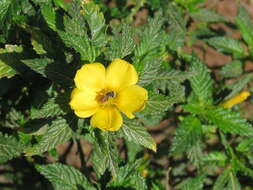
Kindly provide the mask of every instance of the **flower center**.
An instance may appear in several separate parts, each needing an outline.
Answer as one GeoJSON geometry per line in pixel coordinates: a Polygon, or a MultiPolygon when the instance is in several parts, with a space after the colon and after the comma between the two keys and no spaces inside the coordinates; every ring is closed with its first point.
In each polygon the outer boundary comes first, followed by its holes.
{"type": "Polygon", "coordinates": [[[113,91],[103,90],[103,91],[98,93],[97,98],[96,98],[99,103],[104,105],[111,104],[112,104],[112,100],[116,95],[117,94],[113,91]]]}

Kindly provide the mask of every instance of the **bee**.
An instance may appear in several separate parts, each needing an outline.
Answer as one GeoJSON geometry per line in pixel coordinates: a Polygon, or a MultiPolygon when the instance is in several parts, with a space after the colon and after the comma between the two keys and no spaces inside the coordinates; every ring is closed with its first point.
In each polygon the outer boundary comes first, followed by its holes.
{"type": "Polygon", "coordinates": [[[111,98],[115,97],[115,93],[112,91],[107,92],[105,95],[104,94],[101,98],[101,102],[105,102],[108,101],[109,98],[111,97],[111,98]]]}

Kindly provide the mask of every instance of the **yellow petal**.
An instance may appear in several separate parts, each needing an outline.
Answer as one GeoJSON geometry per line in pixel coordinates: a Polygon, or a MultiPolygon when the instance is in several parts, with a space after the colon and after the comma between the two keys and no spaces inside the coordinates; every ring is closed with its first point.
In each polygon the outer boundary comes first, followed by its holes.
{"type": "Polygon", "coordinates": [[[134,118],[133,112],[136,112],[141,110],[145,106],[145,102],[146,102],[148,98],[148,94],[147,90],[137,85],[133,85],[124,89],[117,94],[115,99],[115,103],[119,110],[123,112],[126,116],[130,118],[134,118]]]}
{"type": "Polygon", "coordinates": [[[250,96],[250,92],[248,91],[242,91],[242,92],[238,94],[230,99],[221,104],[221,106],[223,106],[225,108],[230,108],[237,104],[238,104],[244,101],[250,96]]]}
{"type": "Polygon", "coordinates": [[[83,66],[77,71],[74,79],[76,87],[80,89],[92,89],[95,91],[99,91],[104,88],[105,78],[105,68],[102,64],[98,63],[89,63],[91,64],[86,64],[83,66]]]}
{"type": "Polygon", "coordinates": [[[112,61],[112,62],[108,67],[106,71],[106,86],[107,88],[115,91],[119,91],[119,90],[124,88],[128,86],[136,84],[138,80],[138,76],[134,66],[125,61],[121,59],[116,59],[112,61]]]}
{"type": "Polygon", "coordinates": [[[70,105],[73,110],[75,110],[75,114],[79,117],[84,118],[89,117],[95,113],[98,108],[98,104],[96,100],[96,94],[94,91],[90,90],[81,90],[77,88],[76,88],[72,91],[70,105]]]}
{"type": "Polygon", "coordinates": [[[123,122],[122,117],[120,113],[115,107],[109,106],[107,107],[101,108],[92,116],[91,121],[91,125],[95,127],[99,128],[103,130],[113,131],[117,131],[122,125],[123,122]]]}

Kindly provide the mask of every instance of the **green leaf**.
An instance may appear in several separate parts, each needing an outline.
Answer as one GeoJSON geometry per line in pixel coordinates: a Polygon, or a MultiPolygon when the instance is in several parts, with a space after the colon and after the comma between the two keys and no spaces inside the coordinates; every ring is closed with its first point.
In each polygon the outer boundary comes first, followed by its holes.
{"type": "Polygon", "coordinates": [[[123,24],[121,28],[121,32],[114,32],[114,35],[111,40],[109,50],[108,48],[107,56],[109,60],[112,60],[116,58],[123,58],[128,55],[131,54],[134,49],[135,45],[133,37],[133,30],[129,25],[123,24]]]}
{"type": "Polygon", "coordinates": [[[237,177],[231,172],[230,172],[229,176],[229,180],[228,189],[231,190],[240,190],[241,188],[240,182],[239,181],[237,177]]]}
{"type": "Polygon", "coordinates": [[[111,187],[116,188],[116,187],[121,188],[123,187],[128,188],[133,188],[137,190],[141,189],[142,190],[146,190],[147,188],[147,186],[144,178],[140,176],[139,171],[138,169],[143,162],[143,160],[139,159],[134,162],[130,162],[128,163],[124,166],[119,168],[118,173],[118,175],[116,179],[110,182],[107,186],[107,187],[111,187]]]}
{"type": "Polygon", "coordinates": [[[124,123],[123,125],[118,132],[119,132],[120,136],[131,142],[141,145],[150,149],[154,151],[156,151],[156,144],[154,140],[143,125],[137,121],[135,120],[130,120],[126,118],[124,119],[124,123]]]}
{"type": "Polygon", "coordinates": [[[237,151],[241,152],[250,153],[248,152],[252,151],[253,145],[253,139],[251,138],[245,138],[243,139],[242,139],[236,148],[237,151]]]}
{"type": "Polygon", "coordinates": [[[61,115],[66,114],[66,110],[61,107],[65,105],[60,105],[56,98],[50,98],[46,103],[41,106],[41,108],[37,109],[36,110],[31,112],[31,119],[47,118],[52,117],[58,116],[61,115]]]}
{"type": "Polygon", "coordinates": [[[194,12],[191,12],[190,14],[193,19],[199,21],[211,23],[216,22],[225,22],[226,20],[226,18],[222,16],[219,15],[213,11],[209,9],[203,8],[201,8],[194,12]]]}
{"type": "Polygon", "coordinates": [[[72,131],[68,125],[65,119],[61,118],[57,118],[57,119],[52,122],[52,123],[48,128],[47,132],[43,135],[42,136],[38,143],[34,146],[30,148],[29,148],[25,151],[27,156],[35,155],[40,154],[44,152],[48,151],[54,148],[59,144],[61,144],[69,140],[72,136],[72,131]]]}
{"type": "Polygon", "coordinates": [[[185,152],[193,146],[199,141],[201,140],[202,135],[202,131],[201,124],[198,118],[197,118],[193,116],[188,116],[184,118],[184,119],[176,130],[175,136],[173,139],[170,151],[172,155],[173,154],[177,154],[180,153],[185,152]]]}
{"type": "Polygon", "coordinates": [[[204,185],[203,182],[204,184],[204,178],[205,176],[203,175],[201,176],[199,176],[191,179],[187,179],[185,183],[182,188],[182,190],[202,190],[204,185]]]}
{"type": "Polygon", "coordinates": [[[202,149],[203,145],[201,141],[197,141],[193,146],[189,147],[189,148],[186,153],[187,153],[187,157],[191,163],[199,169],[203,168],[203,163],[204,165],[202,158],[203,160],[203,154],[204,156],[202,149]]]}
{"type": "Polygon", "coordinates": [[[225,189],[226,186],[229,180],[230,169],[229,171],[229,169],[225,169],[218,177],[214,184],[213,189],[214,190],[218,190],[225,189]]]}
{"type": "Polygon", "coordinates": [[[208,164],[212,163],[215,164],[222,166],[224,166],[227,159],[227,157],[224,153],[220,152],[210,152],[210,153],[203,155],[203,156],[202,160],[208,164]]]}
{"type": "Polygon", "coordinates": [[[243,90],[243,88],[245,88],[248,83],[251,82],[252,78],[253,78],[253,74],[251,73],[247,74],[246,74],[241,77],[238,81],[232,84],[230,84],[226,86],[228,89],[233,90],[229,93],[230,94],[223,99],[226,100],[227,100],[231,98],[243,90]]]}
{"type": "Polygon", "coordinates": [[[16,157],[20,156],[21,153],[23,149],[23,145],[19,142],[12,136],[2,135],[4,134],[0,133],[0,163],[3,163],[16,157]]]}
{"type": "Polygon", "coordinates": [[[125,141],[126,146],[128,154],[127,153],[127,158],[129,162],[131,162],[135,161],[136,158],[139,152],[140,153],[142,150],[142,146],[139,145],[129,141],[125,141]]]}
{"type": "Polygon", "coordinates": [[[44,33],[38,28],[33,27],[29,27],[25,26],[24,29],[31,34],[31,43],[33,47],[37,54],[42,55],[47,53],[53,56],[56,54],[55,49],[54,51],[53,45],[48,36],[44,33]]]}
{"type": "Polygon", "coordinates": [[[239,112],[234,112],[228,109],[222,108],[223,107],[219,107],[215,108],[211,108],[206,110],[204,114],[210,122],[214,123],[216,126],[224,132],[227,133],[237,134],[245,136],[252,136],[253,134],[253,129],[252,125],[247,122],[246,119],[245,119],[241,117],[239,112]]]}
{"type": "Polygon", "coordinates": [[[48,65],[53,63],[54,61],[53,59],[45,58],[38,58],[34,59],[30,59],[24,60],[21,61],[29,67],[36,72],[41,74],[42,76],[47,77],[46,70],[48,65]]]}
{"type": "Polygon", "coordinates": [[[173,106],[173,104],[178,102],[178,98],[182,97],[181,96],[181,93],[179,97],[172,96],[165,96],[161,94],[153,92],[149,92],[149,97],[145,105],[145,109],[135,114],[138,116],[138,117],[140,121],[144,122],[145,125],[154,125],[160,122],[161,120],[164,116],[166,111],[173,106]]]}
{"type": "Polygon", "coordinates": [[[135,64],[134,64],[138,71],[139,70],[141,71],[138,73],[139,77],[138,85],[143,86],[150,84],[153,80],[154,81],[156,77],[160,67],[161,63],[161,58],[154,57],[149,59],[149,57],[147,58],[143,58],[145,59],[140,62],[135,62],[135,64]],[[138,69],[139,68],[141,69],[138,69]]]}
{"type": "Polygon", "coordinates": [[[91,44],[91,43],[87,36],[83,36],[71,34],[65,32],[59,31],[58,33],[63,41],[66,45],[67,46],[74,49],[79,53],[80,53],[81,57],[82,60],[91,62],[95,61],[96,58],[100,53],[99,49],[92,45],[91,44]]]}
{"type": "Polygon", "coordinates": [[[117,179],[118,173],[118,165],[119,159],[118,150],[116,146],[114,137],[110,134],[106,132],[101,132],[99,131],[96,135],[94,142],[94,149],[92,155],[92,161],[93,167],[97,175],[100,176],[104,173],[107,168],[111,171],[113,177],[117,179]]]}
{"type": "Polygon", "coordinates": [[[149,96],[150,96],[145,105],[145,110],[144,108],[143,112],[148,113],[153,113],[151,114],[157,113],[161,113],[166,111],[175,103],[175,99],[174,101],[173,97],[165,96],[161,94],[155,93],[150,93],[149,96]]]}
{"type": "Polygon", "coordinates": [[[245,54],[244,50],[241,45],[239,41],[231,38],[225,37],[213,37],[206,40],[207,43],[212,46],[220,52],[225,53],[231,54],[236,58],[240,58],[245,56],[245,54]]]}
{"type": "Polygon", "coordinates": [[[197,10],[199,5],[205,1],[203,0],[174,0],[175,2],[180,4],[182,6],[189,10],[191,12],[193,12],[197,10]]]}
{"type": "Polygon", "coordinates": [[[232,77],[236,77],[242,74],[243,72],[243,67],[242,67],[243,65],[241,61],[237,60],[233,61],[228,63],[227,62],[225,66],[223,66],[220,73],[221,73],[222,77],[227,78],[232,77]]]}
{"type": "Polygon", "coordinates": [[[168,40],[167,45],[168,43],[169,48],[176,51],[184,46],[186,29],[186,23],[181,13],[178,9],[173,3],[169,3],[167,7],[166,5],[165,15],[168,17],[170,26],[169,27],[169,31],[168,40]]]}
{"type": "Polygon", "coordinates": [[[1,78],[5,77],[10,78],[17,74],[17,72],[10,66],[6,64],[2,61],[0,59],[0,78],[1,78]]]}
{"type": "Polygon", "coordinates": [[[0,49],[0,78],[1,78],[5,77],[10,78],[19,73],[23,71],[23,69],[20,63],[20,58],[22,58],[23,57],[22,52],[23,52],[23,48],[20,46],[14,45],[10,45],[6,44],[4,49],[0,49]]]}
{"type": "Polygon", "coordinates": [[[199,58],[195,55],[192,55],[191,59],[190,72],[195,74],[193,74],[193,75],[189,80],[193,91],[195,96],[196,96],[199,101],[200,104],[208,104],[212,103],[213,97],[212,99],[213,87],[213,80],[211,79],[210,72],[207,67],[207,66],[203,64],[199,58]]]}
{"type": "Polygon", "coordinates": [[[2,31],[6,37],[8,33],[12,23],[14,17],[20,14],[21,7],[20,6],[20,1],[18,0],[1,0],[0,3],[0,31],[2,31]]]}
{"type": "Polygon", "coordinates": [[[73,80],[73,69],[68,65],[64,63],[59,64],[61,63],[56,62],[52,59],[46,58],[37,58],[33,59],[30,59],[22,60],[22,62],[36,72],[41,74],[44,77],[48,78],[53,81],[62,85],[63,86],[68,86],[68,87],[72,84],[73,80]]]}
{"type": "Polygon", "coordinates": [[[100,9],[98,5],[91,1],[92,2],[86,3],[82,3],[83,11],[84,12],[83,15],[85,19],[88,24],[91,36],[91,40],[92,44],[93,45],[97,47],[103,47],[106,43],[107,40],[106,35],[106,28],[104,16],[102,12],[100,12],[100,9]]]}
{"type": "Polygon", "coordinates": [[[79,171],[73,167],[61,164],[62,163],[53,163],[55,164],[41,165],[37,165],[36,168],[41,174],[51,182],[54,187],[55,190],[79,190],[80,188],[90,190],[96,190],[96,188],[92,186],[84,175],[79,171]]]}
{"type": "Polygon", "coordinates": [[[14,128],[18,128],[23,125],[25,121],[25,116],[21,113],[23,112],[17,111],[13,106],[12,109],[11,107],[9,111],[5,116],[5,120],[2,120],[0,123],[2,123],[3,126],[6,127],[14,129],[14,128]]]}
{"type": "Polygon", "coordinates": [[[238,11],[238,14],[235,20],[236,23],[239,29],[244,40],[249,46],[252,55],[253,51],[253,32],[252,34],[253,28],[253,24],[252,20],[249,15],[249,14],[246,9],[242,6],[241,5],[238,11]]]}
{"type": "Polygon", "coordinates": [[[161,12],[157,12],[154,19],[149,19],[149,20],[148,24],[145,26],[144,30],[141,34],[141,37],[140,42],[135,49],[135,56],[140,59],[142,57],[143,57],[152,51],[160,46],[164,43],[164,36],[165,34],[161,32],[161,28],[164,22],[164,18],[162,16],[161,12]]]}
{"type": "Polygon", "coordinates": [[[51,3],[43,3],[41,6],[41,12],[45,20],[50,28],[55,31],[57,30],[56,27],[56,15],[51,3]]]}

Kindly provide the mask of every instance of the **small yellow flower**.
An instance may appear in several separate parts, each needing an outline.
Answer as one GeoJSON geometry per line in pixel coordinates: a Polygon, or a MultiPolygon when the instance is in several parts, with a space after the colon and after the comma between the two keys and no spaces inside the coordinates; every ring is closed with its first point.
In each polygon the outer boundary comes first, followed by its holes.
{"type": "Polygon", "coordinates": [[[145,178],[148,176],[149,172],[147,169],[145,169],[141,172],[141,176],[145,178]]]}
{"type": "Polygon", "coordinates": [[[148,94],[147,90],[137,85],[138,77],[136,70],[131,64],[121,59],[116,59],[106,68],[100,63],[94,63],[86,64],[79,69],[76,74],[74,80],[76,88],[72,91],[70,105],[76,115],[81,118],[87,118],[92,116],[91,121],[90,120],[92,126],[102,129],[102,130],[115,131],[121,127],[123,122],[122,117],[119,111],[123,112],[130,119],[136,117],[132,114],[143,109],[148,98],[148,94]]]}
{"type": "Polygon", "coordinates": [[[246,91],[242,91],[242,92],[228,100],[221,104],[222,107],[227,108],[231,108],[231,107],[244,101],[250,96],[250,92],[246,91]]]}

